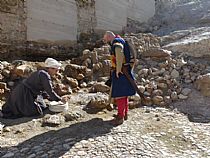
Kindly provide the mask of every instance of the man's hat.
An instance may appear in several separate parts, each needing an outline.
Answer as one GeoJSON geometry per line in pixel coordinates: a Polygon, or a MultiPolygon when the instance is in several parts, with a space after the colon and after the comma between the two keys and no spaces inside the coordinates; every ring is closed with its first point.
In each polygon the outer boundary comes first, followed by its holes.
{"type": "Polygon", "coordinates": [[[60,69],[61,65],[61,63],[60,63],[56,60],[52,58],[47,58],[45,61],[45,67],[49,68],[53,68],[60,69]]]}

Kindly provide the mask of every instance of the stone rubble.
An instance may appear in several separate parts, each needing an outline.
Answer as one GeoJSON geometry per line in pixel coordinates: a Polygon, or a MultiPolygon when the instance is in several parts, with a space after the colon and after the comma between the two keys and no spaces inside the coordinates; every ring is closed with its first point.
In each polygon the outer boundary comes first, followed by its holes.
{"type": "MultiPolygon", "coordinates": [[[[187,99],[189,94],[189,93],[183,94],[182,90],[188,88],[187,85],[193,84],[196,80],[200,78],[208,72],[208,63],[201,63],[190,60],[186,57],[182,56],[181,57],[172,55],[172,52],[165,50],[160,47],[161,38],[150,34],[135,34],[125,35],[125,38],[133,42],[137,51],[137,55],[138,59],[135,70],[138,85],[142,87],[142,91],[147,97],[147,102],[143,103],[146,105],[151,105],[168,106],[168,103],[173,101],[187,99]]],[[[62,61],[64,67],[54,80],[55,90],[59,95],[69,95],[77,92],[82,88],[86,88],[90,92],[98,92],[109,93],[109,87],[103,84],[109,76],[110,72],[109,68],[111,64],[109,60],[110,56],[108,52],[109,46],[105,45],[100,48],[96,48],[92,51],[86,49],[83,52],[82,57],[78,58],[74,58],[70,61],[62,61]]],[[[42,63],[38,62],[34,63],[32,62],[26,63],[26,62],[17,60],[12,63],[1,62],[0,65],[1,70],[0,73],[0,97],[5,98],[9,91],[11,89],[16,85],[18,81],[24,78],[37,69],[42,68],[42,63]]],[[[208,96],[208,88],[206,85],[200,90],[208,96]]]]}

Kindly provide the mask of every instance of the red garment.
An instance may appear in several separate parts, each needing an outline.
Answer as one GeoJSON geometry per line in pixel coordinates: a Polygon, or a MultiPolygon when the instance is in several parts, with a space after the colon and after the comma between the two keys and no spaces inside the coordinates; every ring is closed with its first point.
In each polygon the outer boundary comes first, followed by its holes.
{"type": "Polygon", "coordinates": [[[121,36],[120,35],[116,35],[115,38],[121,38],[121,36]]]}
{"type": "Polygon", "coordinates": [[[128,112],[128,97],[125,97],[117,99],[116,100],[118,111],[118,115],[120,118],[124,118],[124,117],[128,112]]]}

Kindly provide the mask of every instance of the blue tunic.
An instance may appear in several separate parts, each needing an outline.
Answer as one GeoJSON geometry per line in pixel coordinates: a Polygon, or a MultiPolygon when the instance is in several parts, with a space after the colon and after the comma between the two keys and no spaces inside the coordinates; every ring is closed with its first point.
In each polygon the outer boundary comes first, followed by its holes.
{"type": "MultiPolygon", "coordinates": [[[[119,78],[116,77],[116,71],[115,69],[112,73],[112,90],[111,97],[115,98],[118,97],[131,96],[135,94],[136,92],[134,88],[133,87],[130,82],[124,74],[119,74],[119,78]]],[[[114,43],[117,42],[118,42],[124,45],[125,43],[125,41],[121,38],[114,38],[116,39],[112,42],[111,49],[112,50],[111,55],[115,55],[115,48],[114,43]]],[[[129,65],[128,72],[133,80],[135,80],[134,79],[133,75],[131,71],[131,67],[129,65]]],[[[124,48],[124,54],[127,62],[129,57],[127,53],[124,48]]]]}

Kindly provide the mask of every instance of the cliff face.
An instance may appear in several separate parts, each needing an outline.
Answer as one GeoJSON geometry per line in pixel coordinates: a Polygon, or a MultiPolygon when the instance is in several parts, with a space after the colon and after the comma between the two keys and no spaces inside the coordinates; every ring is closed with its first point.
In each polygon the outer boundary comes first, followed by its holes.
{"type": "Polygon", "coordinates": [[[154,17],[150,20],[150,26],[156,27],[153,29],[154,33],[157,33],[161,35],[167,34],[173,31],[187,29],[194,27],[202,27],[209,26],[210,22],[210,14],[209,10],[210,6],[210,1],[208,0],[169,0],[171,1],[165,0],[157,0],[156,3],[156,13],[154,17]]]}

